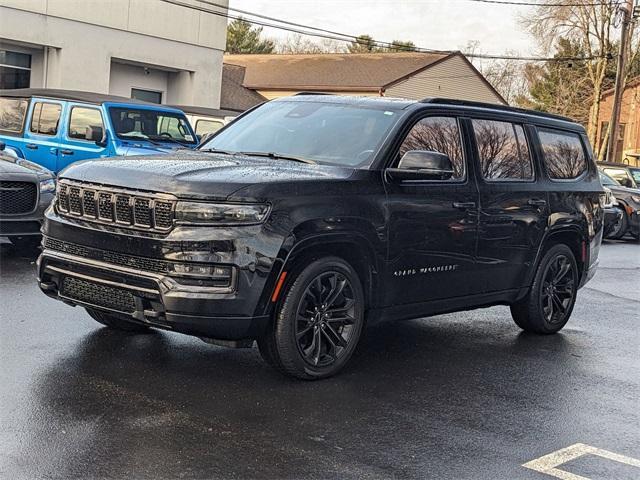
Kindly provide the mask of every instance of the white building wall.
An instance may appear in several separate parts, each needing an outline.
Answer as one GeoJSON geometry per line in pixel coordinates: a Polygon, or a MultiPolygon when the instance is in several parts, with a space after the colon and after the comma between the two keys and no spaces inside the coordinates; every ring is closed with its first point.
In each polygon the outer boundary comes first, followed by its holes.
{"type": "MultiPolygon", "coordinates": [[[[74,89],[130,96],[130,88],[162,83],[163,98],[163,102],[177,100],[183,103],[218,108],[223,56],[226,39],[226,18],[154,0],[0,0],[0,45],[19,45],[32,51],[32,87],[74,89]],[[153,74],[141,79],[140,72],[146,66],[153,74]]],[[[192,0],[182,0],[186,3],[198,4],[192,0]]],[[[222,0],[217,3],[227,4],[228,0],[222,0]]]]}
{"type": "Polygon", "coordinates": [[[387,88],[385,96],[398,97],[419,100],[429,97],[439,97],[500,104],[504,103],[502,99],[483,81],[475,70],[460,56],[456,55],[441,62],[399,83],[387,88]]]}

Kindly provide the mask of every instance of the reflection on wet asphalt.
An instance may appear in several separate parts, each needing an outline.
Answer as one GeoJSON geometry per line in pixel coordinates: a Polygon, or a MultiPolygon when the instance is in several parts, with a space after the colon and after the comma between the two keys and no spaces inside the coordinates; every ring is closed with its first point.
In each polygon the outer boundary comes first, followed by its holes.
{"type": "MultiPolygon", "coordinates": [[[[289,380],[266,367],[255,350],[232,350],[211,346],[196,339],[165,332],[132,336],[104,329],[81,310],[50,300],[36,289],[34,253],[18,252],[7,244],[0,244],[0,478],[292,478],[549,478],[521,467],[523,463],[578,441],[640,459],[640,317],[640,245],[609,242],[602,250],[602,273],[581,292],[573,319],[559,335],[544,337],[522,334],[510,319],[506,306],[369,328],[353,362],[341,376],[314,384],[289,380]]],[[[616,464],[603,467],[615,478],[616,464]]]]}

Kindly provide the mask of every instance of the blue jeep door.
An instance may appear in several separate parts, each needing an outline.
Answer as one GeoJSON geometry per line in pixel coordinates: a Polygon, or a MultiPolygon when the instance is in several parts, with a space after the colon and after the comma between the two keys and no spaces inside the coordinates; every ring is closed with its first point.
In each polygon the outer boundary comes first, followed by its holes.
{"type": "Polygon", "coordinates": [[[63,107],[63,103],[52,100],[43,100],[37,99],[32,102],[31,109],[27,119],[27,126],[24,133],[24,151],[25,157],[29,160],[39,164],[50,170],[57,172],[58,170],[57,165],[60,127],[60,123],[63,107]]]}
{"type": "Polygon", "coordinates": [[[107,148],[96,143],[97,139],[99,143],[104,139],[105,131],[105,125],[101,110],[98,106],[83,104],[76,104],[70,103],[67,107],[69,110],[66,116],[67,120],[63,128],[62,139],[58,161],[58,170],[61,170],[71,163],[81,160],[97,158],[102,157],[107,155],[107,148]]]}

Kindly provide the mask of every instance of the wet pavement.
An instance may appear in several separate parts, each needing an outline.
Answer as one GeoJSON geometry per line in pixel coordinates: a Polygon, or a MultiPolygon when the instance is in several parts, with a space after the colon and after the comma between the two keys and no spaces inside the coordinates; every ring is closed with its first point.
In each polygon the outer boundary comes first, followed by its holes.
{"type": "MultiPolygon", "coordinates": [[[[579,455],[557,468],[590,478],[640,478],[640,469],[633,463],[640,455],[640,244],[608,241],[602,248],[600,272],[580,294],[572,319],[559,335],[544,337],[524,334],[512,323],[506,306],[379,326],[369,329],[347,371],[333,379],[311,383],[290,380],[267,368],[255,350],[230,350],[205,344],[197,339],[164,332],[145,335],[128,335],[103,329],[82,310],[51,300],[39,292],[34,281],[34,255],[16,251],[10,244],[0,244],[0,479],[69,478],[160,479],[187,478],[351,478],[554,479],[521,465],[570,446],[579,455]]],[[[533,463],[545,469],[555,456],[533,463]]]]}

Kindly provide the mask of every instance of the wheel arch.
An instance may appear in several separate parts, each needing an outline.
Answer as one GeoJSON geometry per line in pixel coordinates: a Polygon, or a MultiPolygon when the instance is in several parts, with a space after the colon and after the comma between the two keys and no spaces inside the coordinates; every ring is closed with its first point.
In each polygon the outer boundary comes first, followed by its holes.
{"type": "Polygon", "coordinates": [[[536,258],[535,265],[530,274],[529,283],[533,282],[533,277],[545,253],[553,246],[559,244],[565,244],[572,250],[578,267],[578,277],[581,278],[585,270],[587,260],[586,256],[587,252],[587,239],[584,234],[578,226],[568,226],[554,229],[548,232],[543,239],[539,248],[536,258]]]}
{"type": "Polygon", "coordinates": [[[266,283],[270,286],[265,291],[268,301],[265,314],[271,314],[281,298],[281,291],[286,289],[294,279],[303,266],[316,259],[328,256],[334,256],[342,259],[351,265],[359,276],[365,295],[365,300],[368,307],[374,302],[378,286],[379,260],[371,241],[363,232],[341,232],[339,233],[325,233],[309,236],[296,242],[285,252],[279,265],[274,270],[272,281],[266,283]]]}

